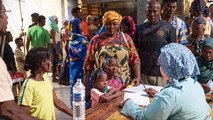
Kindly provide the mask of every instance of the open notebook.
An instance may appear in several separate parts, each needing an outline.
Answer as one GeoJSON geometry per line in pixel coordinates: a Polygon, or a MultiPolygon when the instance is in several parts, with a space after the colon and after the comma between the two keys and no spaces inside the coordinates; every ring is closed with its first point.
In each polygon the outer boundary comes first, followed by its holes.
{"type": "MultiPolygon", "coordinates": [[[[145,89],[143,85],[141,83],[140,85],[129,88],[124,89],[124,100],[128,99],[128,98],[132,99],[135,103],[139,105],[143,105],[148,106],[146,105],[150,104],[150,101],[148,96],[144,90],[145,89]]],[[[156,90],[156,91],[160,91],[163,87],[157,86],[145,85],[147,89],[148,88],[152,88],[156,90]]]]}

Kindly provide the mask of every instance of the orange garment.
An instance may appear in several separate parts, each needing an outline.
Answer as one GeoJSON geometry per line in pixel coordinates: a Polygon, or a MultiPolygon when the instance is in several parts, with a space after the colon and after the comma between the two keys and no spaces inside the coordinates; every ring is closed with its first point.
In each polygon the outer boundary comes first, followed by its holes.
{"type": "Polygon", "coordinates": [[[82,20],[80,24],[81,24],[82,28],[82,31],[83,35],[87,37],[88,39],[89,37],[88,23],[84,20],[82,20]]]}

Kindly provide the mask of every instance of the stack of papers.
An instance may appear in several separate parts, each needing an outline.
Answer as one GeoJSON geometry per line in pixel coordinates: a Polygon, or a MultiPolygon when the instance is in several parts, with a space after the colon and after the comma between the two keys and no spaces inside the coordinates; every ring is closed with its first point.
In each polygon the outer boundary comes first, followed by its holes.
{"type": "MultiPolygon", "coordinates": [[[[141,83],[140,85],[129,88],[124,89],[124,92],[128,92],[137,93],[143,93],[145,89],[143,85],[141,83]]],[[[152,88],[159,92],[163,87],[159,86],[145,85],[146,88],[152,88]]]]}
{"type": "Polygon", "coordinates": [[[139,93],[131,93],[125,92],[124,95],[124,101],[129,98],[129,99],[133,100],[136,104],[141,105],[145,105],[146,106],[150,104],[150,101],[148,96],[144,96],[143,94],[139,93]]]}
{"type": "MultiPolygon", "coordinates": [[[[124,89],[124,100],[128,99],[128,98],[132,100],[137,104],[140,105],[144,105],[146,106],[150,104],[150,100],[146,92],[144,92],[145,89],[143,85],[141,83],[140,85],[129,88],[124,89]]],[[[160,91],[163,87],[157,86],[145,85],[146,88],[152,88],[156,90],[156,91],[160,91]]]]}

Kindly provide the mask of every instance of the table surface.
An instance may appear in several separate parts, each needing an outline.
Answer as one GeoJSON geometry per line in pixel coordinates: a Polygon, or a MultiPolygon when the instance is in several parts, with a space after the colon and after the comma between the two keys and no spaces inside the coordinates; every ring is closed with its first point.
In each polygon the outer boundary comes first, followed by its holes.
{"type": "MultiPolygon", "coordinates": [[[[119,104],[124,98],[124,93],[123,95],[109,102],[103,103],[101,103],[94,107],[87,110],[86,113],[86,119],[89,120],[131,120],[131,118],[127,117],[120,113],[121,107],[120,109],[119,104]]],[[[211,115],[213,119],[213,108],[211,108],[211,115]]],[[[212,106],[213,106],[213,103],[208,103],[212,106]]],[[[213,100],[213,96],[212,94],[212,98],[213,100]]]]}
{"type": "Polygon", "coordinates": [[[106,120],[104,119],[109,120],[130,120],[130,118],[125,116],[120,113],[121,108],[119,108],[119,103],[124,100],[124,95],[121,96],[109,102],[103,103],[101,103],[94,107],[87,110],[86,113],[86,119],[89,120],[106,120]]]}

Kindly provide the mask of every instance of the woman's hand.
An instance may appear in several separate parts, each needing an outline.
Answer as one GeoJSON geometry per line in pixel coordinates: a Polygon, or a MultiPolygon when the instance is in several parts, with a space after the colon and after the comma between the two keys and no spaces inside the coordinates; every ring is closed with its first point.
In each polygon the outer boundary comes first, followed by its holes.
{"type": "Polygon", "coordinates": [[[126,102],[126,101],[131,100],[129,98],[127,99],[126,100],[119,103],[119,107],[122,108],[126,102]]]}
{"type": "Polygon", "coordinates": [[[154,97],[154,95],[158,92],[156,90],[152,88],[149,88],[144,90],[149,96],[150,97],[154,97]]]}
{"type": "Polygon", "coordinates": [[[130,85],[136,86],[140,84],[140,78],[135,78],[131,81],[130,85]]]}
{"type": "Polygon", "coordinates": [[[205,94],[210,92],[211,90],[211,88],[206,84],[201,84],[202,87],[205,93],[205,94]]]}

